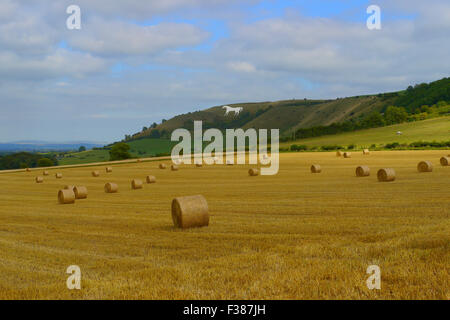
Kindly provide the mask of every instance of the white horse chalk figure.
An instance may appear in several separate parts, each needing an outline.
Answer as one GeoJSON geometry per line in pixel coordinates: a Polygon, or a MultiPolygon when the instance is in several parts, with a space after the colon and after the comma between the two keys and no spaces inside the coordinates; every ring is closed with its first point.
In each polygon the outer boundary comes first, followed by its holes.
{"type": "Polygon", "coordinates": [[[243,107],[238,107],[234,108],[229,106],[223,106],[222,109],[226,109],[225,116],[229,114],[230,112],[234,112],[236,117],[238,115],[243,111],[243,107]]]}

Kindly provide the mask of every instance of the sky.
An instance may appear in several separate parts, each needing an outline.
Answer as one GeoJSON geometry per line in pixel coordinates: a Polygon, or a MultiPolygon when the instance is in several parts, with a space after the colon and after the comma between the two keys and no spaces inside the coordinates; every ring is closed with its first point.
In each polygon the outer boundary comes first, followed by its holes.
{"type": "Polygon", "coordinates": [[[243,102],[270,101],[297,98],[333,98],[400,90],[411,84],[434,81],[450,75],[450,0],[379,0],[375,1],[349,0],[287,0],[283,1],[261,0],[129,0],[125,1],[87,0],[56,1],[0,0],[0,142],[27,140],[113,142],[152,124],[179,114],[221,105],[243,102]],[[69,5],[78,5],[81,11],[81,29],[69,30],[65,24],[69,16],[65,11],[69,5]],[[378,5],[381,10],[381,30],[368,30],[366,23],[370,15],[366,11],[369,5],[378,5]]]}

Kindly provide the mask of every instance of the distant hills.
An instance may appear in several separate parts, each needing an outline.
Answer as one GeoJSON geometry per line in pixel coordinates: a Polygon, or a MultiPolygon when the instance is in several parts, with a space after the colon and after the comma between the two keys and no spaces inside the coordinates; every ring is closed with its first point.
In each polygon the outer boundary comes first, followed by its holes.
{"type": "Polygon", "coordinates": [[[102,147],[104,144],[95,143],[91,142],[82,142],[84,141],[76,142],[66,142],[58,143],[54,142],[38,141],[14,141],[16,142],[4,143],[0,143],[0,152],[21,152],[25,151],[30,152],[39,152],[62,151],[67,151],[78,150],[82,146],[86,147],[87,150],[98,147],[102,147]]]}
{"type": "Polygon", "coordinates": [[[441,101],[450,102],[450,78],[444,78],[438,81],[410,86],[405,90],[396,92],[341,98],[330,100],[288,100],[272,102],[240,103],[229,105],[233,107],[242,107],[243,111],[237,116],[233,114],[225,115],[225,111],[221,106],[217,106],[203,110],[181,114],[159,124],[154,124],[149,128],[145,128],[140,132],[127,136],[125,140],[130,141],[146,138],[169,138],[172,131],[178,128],[193,129],[193,120],[203,120],[204,129],[211,128],[225,129],[230,128],[253,128],[257,129],[262,128],[270,129],[279,128],[281,136],[288,136],[300,129],[323,126],[350,121],[359,121],[365,118],[375,111],[382,113],[391,105],[404,107],[409,114],[419,112],[422,106],[435,104],[441,101]]]}

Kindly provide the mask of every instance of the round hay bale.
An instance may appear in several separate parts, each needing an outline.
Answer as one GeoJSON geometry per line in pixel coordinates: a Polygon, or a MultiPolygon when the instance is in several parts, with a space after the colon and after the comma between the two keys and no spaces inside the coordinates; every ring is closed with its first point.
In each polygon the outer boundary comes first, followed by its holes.
{"type": "Polygon", "coordinates": [[[43,183],[44,181],[43,177],[38,176],[38,177],[35,178],[36,183],[43,183]]]}
{"type": "Polygon", "coordinates": [[[322,170],[320,165],[316,164],[313,164],[310,169],[311,171],[311,173],[321,173],[322,170]]]}
{"type": "Polygon", "coordinates": [[[92,171],[92,176],[95,177],[99,177],[100,175],[99,171],[92,171]]]}
{"type": "Polygon", "coordinates": [[[43,171],[43,175],[46,176],[50,175],[49,174],[49,172],[47,171],[43,171]]]}
{"type": "Polygon", "coordinates": [[[105,170],[107,173],[111,173],[113,171],[112,167],[106,167],[105,170]]]}
{"type": "Polygon", "coordinates": [[[363,177],[370,176],[370,168],[367,166],[358,166],[356,169],[356,176],[359,177],[363,177]]]}
{"type": "Polygon", "coordinates": [[[56,179],[61,179],[63,177],[62,173],[56,173],[55,175],[56,179]]]}
{"type": "Polygon", "coordinates": [[[442,166],[449,166],[450,160],[450,155],[447,157],[442,157],[440,160],[440,162],[442,166]]]}
{"type": "Polygon", "coordinates": [[[383,182],[390,182],[395,180],[396,178],[395,170],[391,168],[383,168],[385,169],[380,169],[377,174],[378,180],[378,181],[383,182]]]}
{"type": "Polygon", "coordinates": [[[146,177],[146,182],[149,184],[156,183],[156,177],[150,175],[146,177]]]}
{"type": "Polygon", "coordinates": [[[420,161],[417,167],[418,172],[432,172],[433,170],[433,166],[431,162],[429,161],[420,161]]]}
{"type": "Polygon", "coordinates": [[[344,152],[343,154],[344,158],[351,158],[351,153],[349,152],[344,152]]]}
{"type": "Polygon", "coordinates": [[[250,168],[248,172],[249,176],[258,176],[259,174],[259,169],[254,168],[250,168]]]}
{"type": "Polygon", "coordinates": [[[26,168],[26,171],[29,172],[32,170],[30,168],[26,168]]]}
{"type": "Polygon", "coordinates": [[[71,190],[59,190],[58,195],[58,200],[60,204],[72,204],[75,202],[76,196],[75,198],[75,193],[71,190]]]}
{"type": "Polygon", "coordinates": [[[143,188],[143,184],[142,180],[137,179],[133,179],[131,183],[131,188],[134,190],[138,189],[142,189],[143,188]]]}
{"type": "Polygon", "coordinates": [[[178,166],[176,165],[171,165],[171,171],[178,171],[178,166]]]}
{"type": "Polygon", "coordinates": [[[72,190],[73,191],[75,187],[75,186],[70,185],[66,185],[62,188],[65,190],[72,190]]]}
{"type": "Polygon", "coordinates": [[[166,169],[166,165],[162,163],[160,165],[159,163],[159,168],[162,169],[166,169]]]}
{"type": "Polygon", "coordinates": [[[118,185],[114,183],[106,183],[104,187],[105,192],[108,193],[117,193],[118,191],[118,185]]]}
{"type": "Polygon", "coordinates": [[[74,194],[76,199],[85,199],[87,198],[88,192],[87,188],[84,186],[75,186],[73,189],[74,194]]]}
{"type": "Polygon", "coordinates": [[[363,155],[370,155],[370,150],[368,149],[364,149],[363,151],[363,155]]]}
{"type": "Polygon", "coordinates": [[[201,195],[191,196],[181,197],[175,198],[172,202],[172,216],[173,222],[175,227],[180,228],[187,228],[209,226],[209,220],[208,205],[206,199],[201,195]]]}
{"type": "Polygon", "coordinates": [[[338,157],[341,157],[342,156],[342,152],[338,150],[336,153],[337,158],[338,157]]]}

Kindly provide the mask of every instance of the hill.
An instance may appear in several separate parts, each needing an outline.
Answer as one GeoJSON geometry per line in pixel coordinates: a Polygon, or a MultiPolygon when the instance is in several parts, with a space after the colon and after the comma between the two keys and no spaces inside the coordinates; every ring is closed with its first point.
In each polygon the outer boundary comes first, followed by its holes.
{"type": "Polygon", "coordinates": [[[403,107],[408,114],[420,113],[430,107],[439,103],[450,103],[450,78],[444,78],[435,82],[418,84],[414,86],[409,86],[406,90],[395,92],[343,98],[339,98],[332,100],[288,100],[272,102],[240,103],[229,105],[233,107],[240,107],[244,110],[236,117],[232,112],[227,116],[221,106],[217,106],[203,110],[179,115],[159,124],[154,123],[150,128],[145,128],[140,132],[126,136],[125,142],[145,138],[169,138],[172,131],[178,128],[192,129],[194,120],[202,120],[205,129],[210,128],[226,129],[231,128],[268,128],[279,128],[282,136],[289,136],[300,129],[329,125],[353,121],[360,122],[375,112],[384,113],[389,106],[403,107]]]}
{"type": "Polygon", "coordinates": [[[265,128],[269,129],[278,128],[282,135],[287,135],[299,128],[317,125],[327,125],[336,122],[345,121],[354,118],[362,118],[373,111],[381,111],[388,101],[394,102],[393,96],[389,98],[373,96],[361,96],[334,100],[289,100],[270,102],[229,104],[232,108],[242,107],[244,111],[237,117],[233,113],[226,115],[221,105],[204,110],[179,115],[156,126],[130,136],[126,141],[131,141],[148,137],[158,138],[163,137],[168,138],[173,130],[180,128],[193,129],[193,121],[202,119],[204,128],[216,128],[220,129],[235,128],[265,128]]]}

